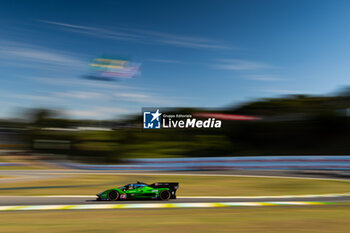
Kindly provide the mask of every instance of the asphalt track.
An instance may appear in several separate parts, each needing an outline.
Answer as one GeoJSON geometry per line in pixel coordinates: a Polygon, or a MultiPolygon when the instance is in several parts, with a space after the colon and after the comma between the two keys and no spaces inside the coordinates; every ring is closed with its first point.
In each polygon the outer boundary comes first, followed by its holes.
{"type": "MultiPolygon", "coordinates": [[[[315,196],[309,197],[278,196],[274,197],[190,197],[179,197],[174,200],[165,201],[153,200],[114,201],[96,201],[95,195],[87,196],[4,196],[0,196],[0,206],[27,205],[77,205],[100,204],[128,204],[151,203],[197,203],[240,202],[284,202],[288,201],[309,202],[350,202],[350,193],[344,195],[315,196]]],[[[80,174],[100,174],[131,175],[177,175],[200,176],[228,176],[265,177],[306,179],[329,180],[346,180],[350,181],[349,177],[339,177],[330,175],[318,174],[308,174],[280,171],[242,171],[202,172],[193,172],[189,173],[183,172],[175,173],[140,172],[114,171],[68,170],[0,170],[0,175],[15,176],[15,178],[3,179],[0,182],[6,182],[23,179],[34,179],[59,177],[80,174]]]]}
{"type": "Polygon", "coordinates": [[[0,206],[27,205],[68,205],[91,204],[128,204],[151,203],[206,203],[229,202],[279,202],[292,201],[315,202],[350,202],[350,196],[336,197],[328,197],[306,198],[214,198],[200,198],[196,197],[186,198],[182,198],[180,197],[174,200],[165,201],[155,200],[145,200],[123,201],[96,201],[93,196],[65,196],[67,197],[61,196],[0,196],[0,206]]]}

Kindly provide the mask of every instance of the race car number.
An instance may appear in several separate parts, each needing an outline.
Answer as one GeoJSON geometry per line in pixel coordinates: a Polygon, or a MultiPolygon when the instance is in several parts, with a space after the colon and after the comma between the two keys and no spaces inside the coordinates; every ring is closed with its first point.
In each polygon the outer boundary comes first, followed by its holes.
{"type": "Polygon", "coordinates": [[[120,197],[120,199],[126,199],[127,197],[127,195],[125,194],[121,194],[120,197]]]}

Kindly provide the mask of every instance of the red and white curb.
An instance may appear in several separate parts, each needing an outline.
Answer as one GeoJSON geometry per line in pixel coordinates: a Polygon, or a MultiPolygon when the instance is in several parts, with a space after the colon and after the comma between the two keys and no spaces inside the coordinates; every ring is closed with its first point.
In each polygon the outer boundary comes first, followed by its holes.
{"type": "Polygon", "coordinates": [[[283,202],[229,202],[207,203],[178,203],[170,204],[156,203],[134,204],[96,204],[74,205],[40,205],[18,206],[0,206],[0,211],[14,211],[37,210],[83,210],[106,209],[138,209],[161,208],[206,208],[229,207],[248,207],[271,206],[297,206],[320,205],[328,205],[333,203],[327,202],[312,202],[290,201],[283,202]]]}

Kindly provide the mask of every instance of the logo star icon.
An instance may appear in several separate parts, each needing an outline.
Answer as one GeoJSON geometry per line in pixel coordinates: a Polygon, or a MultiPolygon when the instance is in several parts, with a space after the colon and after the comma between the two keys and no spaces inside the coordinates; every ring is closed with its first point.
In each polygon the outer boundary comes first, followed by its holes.
{"type": "Polygon", "coordinates": [[[159,113],[159,109],[156,109],[158,110],[154,113],[151,113],[151,114],[153,117],[151,121],[152,123],[156,118],[158,122],[159,120],[159,116],[161,116],[161,113],[159,113]]]}

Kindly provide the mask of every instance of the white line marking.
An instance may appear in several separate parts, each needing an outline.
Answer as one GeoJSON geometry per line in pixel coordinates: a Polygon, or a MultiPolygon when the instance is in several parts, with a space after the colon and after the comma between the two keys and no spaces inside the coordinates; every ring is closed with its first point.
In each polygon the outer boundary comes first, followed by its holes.
{"type": "Polygon", "coordinates": [[[160,203],[138,204],[101,204],[79,205],[41,205],[19,206],[0,206],[0,211],[14,211],[37,210],[78,210],[101,209],[133,209],[156,208],[206,208],[231,207],[264,206],[281,206],[306,205],[328,205],[331,203],[321,202],[220,202],[216,203],[182,203],[164,204],[160,203]]]}

